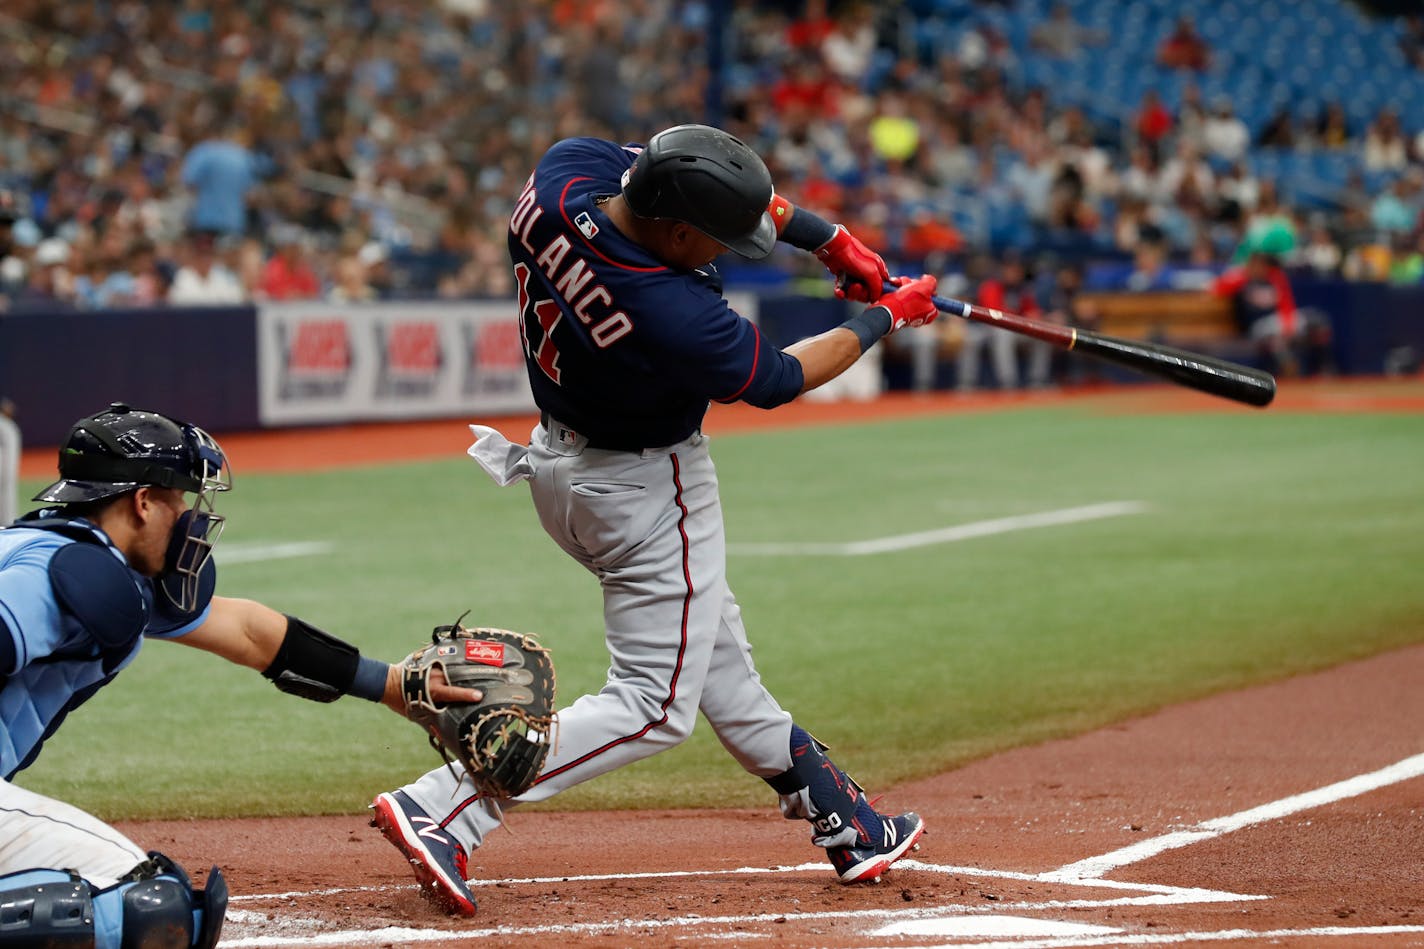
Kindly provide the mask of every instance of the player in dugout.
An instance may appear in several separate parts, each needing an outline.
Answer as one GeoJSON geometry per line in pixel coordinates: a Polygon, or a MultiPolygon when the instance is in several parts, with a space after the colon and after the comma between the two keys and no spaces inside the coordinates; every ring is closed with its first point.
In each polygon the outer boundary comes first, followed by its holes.
{"type": "MultiPolygon", "coordinates": [[[[34,498],[47,504],[0,530],[0,869],[0,946],[84,946],[96,949],[212,949],[220,937],[228,890],[216,866],[199,891],[179,865],[160,853],[146,851],[106,824],[78,808],[12,784],[69,714],[132,663],[146,638],[173,640],[258,670],[282,691],[323,703],[352,694],[405,713],[398,667],[360,655],[355,646],[255,601],[215,596],[216,566],[210,554],[225,520],[213,510],[216,495],[232,487],[226,455],[203,429],[166,416],[117,403],[74,424],[59,450],[59,479],[34,498]]],[[[436,682],[445,702],[478,702],[479,692],[450,686],[436,682]]]]}
{"type": "Polygon", "coordinates": [[[701,423],[711,400],[776,407],[839,376],[885,335],[936,318],[933,276],[890,279],[884,261],[849,232],[775,195],[767,166],[749,146],[718,128],[689,124],[664,130],[640,148],[586,137],[558,141],[542,158],[517,199],[508,234],[529,380],[543,417],[527,446],[513,444],[492,429],[476,425],[475,459],[499,485],[528,480],[539,519],[556,544],[597,577],[602,589],[605,641],[611,659],[605,686],[558,712],[558,739],[533,787],[510,801],[488,799],[444,767],[373,801],[375,824],[411,863],[427,897],[451,914],[472,915],[477,906],[466,879],[467,856],[494,829],[511,803],[536,801],[678,744],[690,735],[700,711],[739,765],[771,786],[787,819],[804,819],[843,884],[873,880],[917,845],[925,824],[916,813],[882,814],[812,735],[783,710],[759,678],[738,604],[727,583],[724,530],[717,478],[701,423]],[[837,279],[841,297],[873,304],[823,333],[780,350],[726,303],[714,260],[728,250],[749,258],[766,258],[778,240],[816,255],[837,279]]]}

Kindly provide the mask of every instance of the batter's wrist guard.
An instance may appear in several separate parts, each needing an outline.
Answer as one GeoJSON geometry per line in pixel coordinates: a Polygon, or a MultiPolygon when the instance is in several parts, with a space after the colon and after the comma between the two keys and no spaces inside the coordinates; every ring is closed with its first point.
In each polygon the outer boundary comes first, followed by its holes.
{"type": "MultiPolygon", "coordinates": [[[[780,231],[781,240],[799,249],[814,252],[822,248],[837,236],[838,230],[836,226],[803,207],[796,207],[789,220],[780,231]]],[[[776,199],[772,201],[774,209],[776,199]]]]}
{"type": "Polygon", "coordinates": [[[860,351],[863,356],[873,345],[890,332],[893,326],[893,316],[885,306],[874,306],[866,309],[861,313],[842,323],[840,327],[854,332],[860,343],[860,351]]]}

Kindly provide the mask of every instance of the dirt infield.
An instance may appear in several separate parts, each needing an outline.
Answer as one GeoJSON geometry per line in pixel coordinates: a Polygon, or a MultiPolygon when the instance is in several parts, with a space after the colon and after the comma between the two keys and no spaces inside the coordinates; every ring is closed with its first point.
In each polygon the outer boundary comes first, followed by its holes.
{"type": "Polygon", "coordinates": [[[1155,945],[1159,944],[1424,946],[1424,666],[1424,645],[1312,675],[1183,705],[1095,733],[996,756],[947,774],[894,789],[885,805],[920,810],[930,826],[921,851],[875,886],[838,886],[800,824],[782,820],[775,810],[587,813],[522,812],[470,860],[481,912],[472,920],[450,920],[422,901],[400,856],[360,817],[123,824],[133,839],[166,851],[191,867],[219,853],[235,896],[224,946],[487,946],[769,945],[782,947],[1155,945]]]}
{"type": "MultiPolygon", "coordinates": [[[[422,901],[400,856],[360,817],[120,824],[133,839],[197,869],[219,855],[234,895],[223,946],[742,946],[815,947],[1193,945],[1424,946],[1424,652],[1422,645],[1306,676],[1179,706],[1085,736],[1009,752],[889,792],[882,805],[921,812],[930,826],[922,850],[875,886],[840,887],[802,824],[781,820],[772,806],[760,810],[569,813],[543,809],[512,813],[509,826],[470,858],[481,913],[471,920],[450,920],[422,901]]],[[[1254,411],[1167,387],[1121,391],[998,397],[904,396],[863,403],[803,403],[769,414],[745,407],[716,407],[707,428],[714,432],[1074,402],[1094,412],[1254,411]]],[[[222,437],[239,471],[279,471],[458,456],[470,442],[461,420],[410,425],[375,425],[222,437]]],[[[1332,412],[1371,411],[1424,412],[1424,384],[1377,382],[1286,386],[1271,411],[1332,412]]],[[[53,451],[27,454],[24,473],[39,478],[53,470],[53,451]]],[[[522,437],[532,419],[498,420],[507,435],[522,437]]]]}

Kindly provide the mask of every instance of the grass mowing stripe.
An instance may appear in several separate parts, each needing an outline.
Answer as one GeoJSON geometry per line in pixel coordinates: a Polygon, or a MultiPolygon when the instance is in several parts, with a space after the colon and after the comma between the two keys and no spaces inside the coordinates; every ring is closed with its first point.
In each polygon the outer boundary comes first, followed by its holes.
{"type": "MultiPolygon", "coordinates": [[[[1023,531],[848,560],[819,557],[732,558],[728,568],[764,680],[783,706],[826,742],[861,782],[878,789],[1013,746],[1067,735],[1211,692],[1272,680],[1424,640],[1424,486],[1424,417],[1397,415],[1312,416],[1264,413],[1101,417],[1070,406],[1058,408],[720,436],[714,442],[730,543],[827,542],[919,532],[935,522],[990,520],[1129,497],[1151,506],[1143,515],[1083,522],[1069,531],[1023,531]]],[[[543,535],[523,486],[498,489],[467,458],[306,475],[250,475],[221,500],[226,544],[329,542],[329,554],[220,568],[219,591],[260,600],[356,642],[367,653],[394,660],[468,607],[479,622],[536,633],[554,650],[563,702],[600,687],[607,667],[598,584],[543,535]]],[[[155,642],[117,680],[74,714],[17,783],[108,817],[352,812],[438,763],[418,728],[353,698],[322,706],[279,694],[257,675],[193,650],[155,642]]],[[[766,805],[766,789],[733,762],[701,726],[684,745],[558,796],[555,808],[766,805]]]]}

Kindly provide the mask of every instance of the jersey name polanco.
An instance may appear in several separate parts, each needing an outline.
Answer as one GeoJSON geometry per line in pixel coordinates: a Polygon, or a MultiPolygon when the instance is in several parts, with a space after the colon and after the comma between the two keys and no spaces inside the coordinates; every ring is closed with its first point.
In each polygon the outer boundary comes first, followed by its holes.
{"type": "Polygon", "coordinates": [[[521,335],[531,387],[538,407],[599,445],[630,448],[670,445],[698,431],[710,401],[743,401],[769,409],[797,396],[804,380],[799,362],[776,349],[753,324],[727,306],[715,267],[690,272],[668,268],[620,232],[598,206],[598,199],[619,193],[622,176],[636,158],[639,147],[577,137],[556,143],[543,157],[522,190],[511,218],[508,240],[517,288],[521,335]]]}

